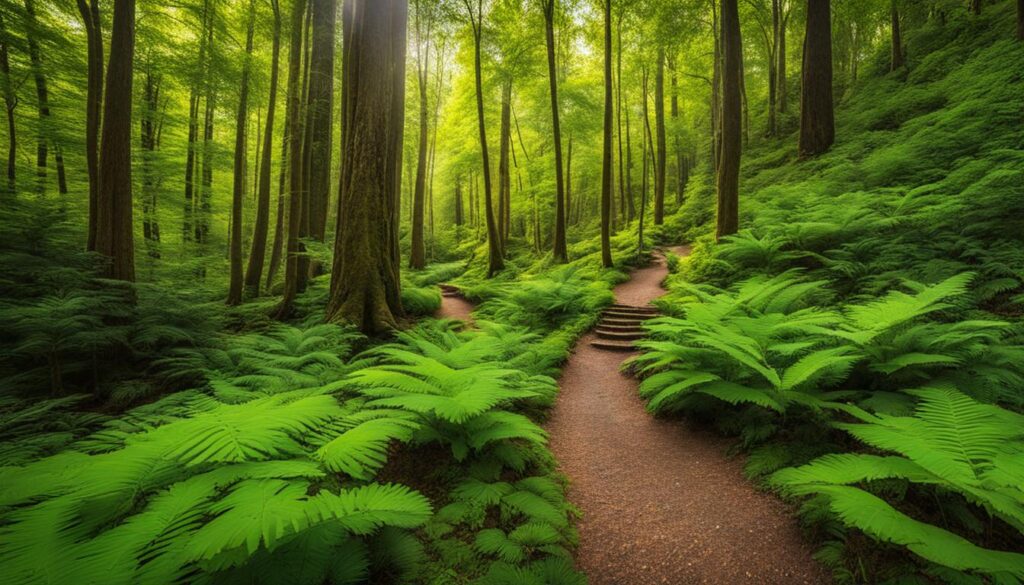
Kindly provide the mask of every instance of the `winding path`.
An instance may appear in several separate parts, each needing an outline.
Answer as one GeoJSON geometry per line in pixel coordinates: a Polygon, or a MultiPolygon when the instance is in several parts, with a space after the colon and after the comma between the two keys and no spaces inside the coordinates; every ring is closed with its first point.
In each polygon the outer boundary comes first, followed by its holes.
{"type": "MultiPolygon", "coordinates": [[[[675,421],[659,420],[647,413],[637,393],[637,381],[618,370],[626,354],[592,347],[593,332],[580,339],[560,378],[561,390],[548,425],[550,444],[562,472],[570,479],[569,498],[582,512],[577,566],[588,575],[591,585],[697,584],[816,584],[829,582],[826,571],[812,560],[810,549],[785,505],[769,494],[757,491],[743,476],[740,461],[727,459],[724,453],[729,441],[675,421]]],[[[634,271],[631,280],[615,288],[617,303],[642,306],[665,293],[660,285],[668,273],[663,258],[654,265],[634,271]]],[[[689,250],[681,247],[672,251],[684,256],[689,250]]]]}

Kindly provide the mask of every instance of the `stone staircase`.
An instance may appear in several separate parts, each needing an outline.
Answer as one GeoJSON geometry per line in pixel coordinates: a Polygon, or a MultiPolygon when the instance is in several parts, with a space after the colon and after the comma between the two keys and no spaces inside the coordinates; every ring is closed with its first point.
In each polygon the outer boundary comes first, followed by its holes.
{"type": "Polygon", "coordinates": [[[442,297],[455,297],[460,298],[463,296],[461,291],[458,287],[448,284],[442,284],[444,283],[438,285],[441,291],[442,297]]]}
{"type": "Polygon", "coordinates": [[[603,311],[601,320],[594,331],[596,338],[591,341],[591,345],[597,348],[613,351],[635,351],[634,342],[645,337],[646,333],[642,326],[644,321],[661,315],[658,309],[652,306],[635,306],[619,304],[613,304],[603,311]]]}

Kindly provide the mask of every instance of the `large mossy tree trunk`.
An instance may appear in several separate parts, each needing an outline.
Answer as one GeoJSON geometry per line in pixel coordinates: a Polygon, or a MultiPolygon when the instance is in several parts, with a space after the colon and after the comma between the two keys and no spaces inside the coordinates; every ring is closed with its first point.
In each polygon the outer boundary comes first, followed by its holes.
{"type": "Polygon", "coordinates": [[[556,190],[555,197],[555,223],[553,233],[553,256],[556,263],[564,263],[568,262],[566,239],[566,224],[565,191],[562,155],[561,132],[559,111],[558,84],[555,54],[556,50],[554,32],[554,18],[557,0],[541,0],[545,19],[545,33],[547,52],[547,60],[552,116],[553,150],[554,150],[556,190]]]}
{"type": "Polygon", "coordinates": [[[721,34],[723,58],[722,73],[721,154],[717,177],[717,220],[716,237],[719,241],[724,237],[734,234],[738,231],[738,183],[742,143],[741,64],[742,45],[737,0],[721,0],[721,34]]]}
{"type": "Polygon", "coordinates": [[[301,113],[303,96],[300,88],[303,56],[303,21],[307,5],[306,0],[294,0],[290,23],[291,31],[289,54],[286,109],[287,113],[288,167],[288,194],[286,235],[284,239],[285,273],[282,299],[275,311],[275,318],[284,319],[291,315],[295,298],[304,287],[307,272],[301,269],[300,257],[305,251],[300,239],[303,214],[303,150],[302,146],[304,130],[301,113]]]}
{"type": "Polygon", "coordinates": [[[334,262],[327,319],[336,322],[349,322],[368,335],[396,328],[403,311],[400,298],[399,203],[404,123],[406,39],[408,0],[346,0],[344,10],[342,140],[341,149],[343,153],[334,262]]]}
{"type": "Polygon", "coordinates": [[[798,151],[801,157],[810,157],[826,152],[835,141],[833,93],[832,83],[833,77],[830,0],[808,0],[802,68],[801,103],[801,119],[798,151]]]}
{"type": "Polygon", "coordinates": [[[612,0],[605,0],[604,5],[604,125],[602,168],[601,213],[601,246],[602,266],[607,267],[613,267],[610,244],[613,179],[613,164],[612,147],[614,127],[613,122],[612,58],[611,7],[612,0]]]}
{"type": "Polygon", "coordinates": [[[87,234],[87,251],[94,251],[96,236],[96,214],[99,166],[99,137],[101,117],[103,105],[103,44],[99,6],[99,0],[77,0],[77,6],[86,32],[87,44],[87,84],[86,107],[86,154],[87,172],[89,184],[88,199],[89,216],[87,234]]]}
{"type": "Polygon", "coordinates": [[[246,153],[249,85],[256,13],[256,0],[250,0],[245,50],[246,54],[242,69],[236,119],[233,171],[233,187],[229,251],[230,271],[229,291],[226,302],[229,306],[241,304],[243,296],[243,274],[242,241],[243,207],[246,191],[246,153]]]}
{"type": "Polygon", "coordinates": [[[100,153],[99,182],[97,206],[97,228],[96,251],[110,260],[103,273],[105,277],[118,280],[135,281],[132,209],[132,182],[131,149],[133,64],[135,37],[135,0],[115,0],[110,45],[110,58],[107,70],[100,153]]]}
{"type": "Polygon", "coordinates": [[[272,52],[267,116],[263,136],[263,144],[257,184],[257,204],[252,243],[243,285],[248,295],[258,296],[266,255],[269,224],[273,132],[274,128],[279,72],[281,25],[280,7],[278,0],[271,0],[274,17],[272,39],[272,52]]]}

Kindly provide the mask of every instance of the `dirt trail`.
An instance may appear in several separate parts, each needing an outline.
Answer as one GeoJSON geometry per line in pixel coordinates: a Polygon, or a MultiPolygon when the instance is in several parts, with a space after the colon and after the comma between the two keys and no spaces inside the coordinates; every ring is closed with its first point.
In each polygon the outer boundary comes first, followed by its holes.
{"type": "Polygon", "coordinates": [[[440,308],[433,314],[437,318],[441,318],[461,320],[468,325],[473,325],[472,313],[474,305],[461,296],[454,296],[442,295],[442,300],[440,308]]]}
{"type": "MultiPolygon", "coordinates": [[[[582,510],[577,566],[589,576],[591,585],[693,584],[813,584],[829,582],[826,571],[811,559],[811,553],[787,507],[773,496],[757,491],[742,475],[741,462],[725,458],[728,441],[677,422],[656,419],[646,412],[634,379],[619,372],[620,364],[629,354],[591,347],[592,333],[582,337],[562,373],[560,394],[547,427],[551,446],[562,471],[570,478],[569,499],[582,510]]],[[[634,271],[631,280],[615,288],[617,303],[644,305],[666,292],[660,286],[668,271],[661,257],[655,265],[634,271]]],[[[678,247],[673,252],[683,256],[690,250],[678,247]]]]}

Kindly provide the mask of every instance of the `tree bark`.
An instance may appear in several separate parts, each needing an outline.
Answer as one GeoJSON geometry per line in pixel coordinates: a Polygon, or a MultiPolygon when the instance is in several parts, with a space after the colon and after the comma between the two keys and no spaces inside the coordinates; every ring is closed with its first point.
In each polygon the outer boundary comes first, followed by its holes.
{"type": "MultiPolygon", "coordinates": [[[[331,170],[334,57],[335,48],[336,6],[335,0],[312,0],[312,33],[309,67],[309,87],[307,119],[308,147],[309,151],[308,174],[306,181],[307,205],[309,221],[308,234],[313,240],[323,242],[326,235],[331,170]]],[[[323,270],[317,263],[311,263],[310,276],[321,274],[323,270]]]]}
{"type": "Polygon", "coordinates": [[[248,100],[256,9],[255,0],[250,0],[249,13],[246,40],[246,53],[241,76],[236,122],[232,208],[229,252],[230,266],[230,282],[228,296],[226,302],[228,306],[240,305],[243,295],[243,274],[242,241],[243,207],[246,191],[245,147],[247,142],[248,100]]]}
{"type": "Polygon", "coordinates": [[[289,53],[287,97],[288,182],[288,213],[287,235],[285,242],[285,278],[282,299],[275,311],[276,318],[283,319],[292,314],[294,300],[303,287],[306,274],[300,268],[300,255],[305,251],[300,239],[303,210],[302,180],[303,176],[303,154],[302,146],[304,127],[301,117],[302,93],[300,89],[303,51],[303,19],[307,6],[306,0],[295,0],[291,16],[291,35],[289,53]]]}
{"type": "Polygon", "coordinates": [[[403,135],[405,64],[408,9],[406,0],[345,0],[345,26],[343,60],[343,161],[338,213],[341,220],[336,236],[332,291],[327,311],[327,320],[350,322],[366,334],[395,328],[403,312],[400,297],[400,262],[398,246],[399,198],[403,135]]]}
{"type": "Polygon", "coordinates": [[[499,236],[503,253],[506,249],[509,235],[508,231],[509,225],[508,217],[510,212],[510,192],[511,188],[510,171],[511,108],[512,80],[510,78],[503,81],[502,86],[500,131],[499,138],[499,236]]]}
{"type": "MultiPolygon", "coordinates": [[[[475,87],[479,138],[481,149],[482,169],[484,188],[484,207],[489,253],[488,278],[504,269],[503,252],[501,242],[493,212],[491,181],[484,111],[482,77],[481,50],[481,44],[483,12],[482,0],[477,0],[475,10],[470,0],[464,0],[464,4],[470,17],[473,30],[475,87]]],[[[479,213],[477,213],[477,225],[479,225],[479,213]]]]}
{"type": "MultiPolygon", "coordinates": [[[[425,37],[423,29],[424,13],[425,9],[422,0],[415,0],[415,29],[417,48],[416,64],[417,68],[417,83],[419,98],[419,129],[417,159],[413,197],[411,245],[409,267],[413,269],[423,269],[426,264],[426,256],[424,232],[426,182],[428,154],[429,116],[428,94],[427,89],[429,57],[429,39],[425,37]]],[[[425,36],[429,36],[429,27],[425,36]]]]}
{"type": "Polygon", "coordinates": [[[971,0],[970,5],[970,10],[972,14],[976,15],[980,15],[982,11],[982,0],[971,0]]]}
{"type": "Polygon", "coordinates": [[[262,159],[259,166],[257,205],[251,250],[244,279],[244,284],[247,294],[258,296],[265,260],[269,223],[273,134],[279,74],[280,42],[281,32],[281,15],[278,0],[272,0],[274,19],[272,38],[272,54],[267,115],[263,136],[262,159]]]}
{"type": "Polygon", "coordinates": [[[108,278],[134,282],[134,248],[132,218],[131,120],[134,43],[135,31],[135,0],[115,0],[114,5],[110,49],[110,58],[107,71],[100,156],[96,251],[110,260],[102,274],[108,278]]]}
{"type": "Polygon", "coordinates": [[[901,36],[900,23],[900,16],[898,11],[897,0],[891,0],[891,66],[890,70],[895,71],[904,65],[901,36]]]}
{"type": "Polygon", "coordinates": [[[656,134],[655,175],[654,225],[662,225],[664,221],[664,204],[666,185],[666,164],[667,158],[664,97],[664,78],[665,60],[664,47],[659,47],[658,51],[655,81],[655,112],[656,134]]]}
{"type": "Polygon", "coordinates": [[[604,79],[605,83],[604,110],[604,127],[602,173],[601,210],[601,244],[602,266],[607,268],[613,266],[610,243],[613,169],[612,171],[613,111],[612,71],[612,57],[611,8],[612,0],[605,0],[604,13],[604,79]]]}
{"type": "Polygon", "coordinates": [[[158,197],[154,165],[154,159],[156,147],[157,119],[159,111],[160,83],[152,71],[152,64],[148,63],[145,75],[145,84],[143,94],[143,116],[140,126],[140,143],[142,150],[141,170],[142,174],[143,231],[144,241],[149,256],[155,259],[160,257],[159,244],[160,240],[159,225],[156,214],[158,197]]]}
{"type": "Polygon", "coordinates": [[[622,70],[622,17],[624,9],[620,6],[617,25],[616,34],[618,49],[616,56],[617,101],[616,112],[618,159],[619,213],[620,221],[624,222],[627,217],[626,200],[626,181],[624,165],[623,144],[623,131],[622,108],[623,99],[622,70]]]}
{"type": "Polygon", "coordinates": [[[541,0],[545,19],[545,30],[552,119],[553,142],[555,163],[556,195],[553,254],[556,263],[568,263],[566,240],[566,228],[565,191],[562,158],[561,133],[559,113],[558,86],[555,55],[554,22],[554,13],[557,0],[541,0]]]}
{"type": "Polygon", "coordinates": [[[60,194],[67,194],[67,189],[64,165],[60,147],[53,135],[55,130],[52,126],[51,112],[49,106],[49,91],[47,81],[43,70],[42,55],[38,40],[38,23],[35,10],[35,0],[25,0],[24,4],[26,16],[26,40],[36,89],[37,105],[40,125],[37,149],[37,175],[38,183],[37,187],[40,193],[44,192],[47,173],[48,149],[49,143],[54,143],[54,160],[58,176],[58,189],[60,194]]]}
{"type": "MultiPolygon", "coordinates": [[[[8,132],[8,147],[6,173],[6,192],[13,195],[16,191],[16,159],[17,131],[14,112],[18,102],[12,82],[11,75],[9,52],[10,41],[5,23],[0,14],[0,70],[3,96],[5,107],[8,132]]],[[[90,211],[90,251],[95,249],[94,235],[95,231],[95,206],[91,200],[90,211]]]]}
{"type": "Polygon", "coordinates": [[[788,112],[787,57],[786,52],[786,39],[789,16],[789,12],[782,10],[782,0],[780,0],[780,22],[778,32],[777,57],[776,73],[777,77],[778,105],[778,112],[781,114],[788,112]]]}
{"type": "Polygon", "coordinates": [[[717,178],[717,221],[716,238],[719,240],[738,231],[738,183],[742,142],[741,97],[740,93],[742,49],[742,45],[737,0],[721,0],[721,16],[723,55],[722,75],[723,79],[722,106],[722,136],[721,157],[717,178]]]}
{"type": "Polygon", "coordinates": [[[807,11],[807,19],[802,71],[801,124],[798,150],[801,157],[815,156],[829,150],[835,139],[833,104],[830,0],[808,0],[807,11]]]}
{"type": "Polygon", "coordinates": [[[87,41],[87,85],[86,108],[86,157],[89,186],[89,213],[87,243],[87,251],[94,251],[96,236],[96,215],[99,163],[99,140],[100,120],[103,104],[102,98],[103,82],[103,45],[100,14],[98,0],[77,0],[77,6],[85,28],[87,41]]]}

